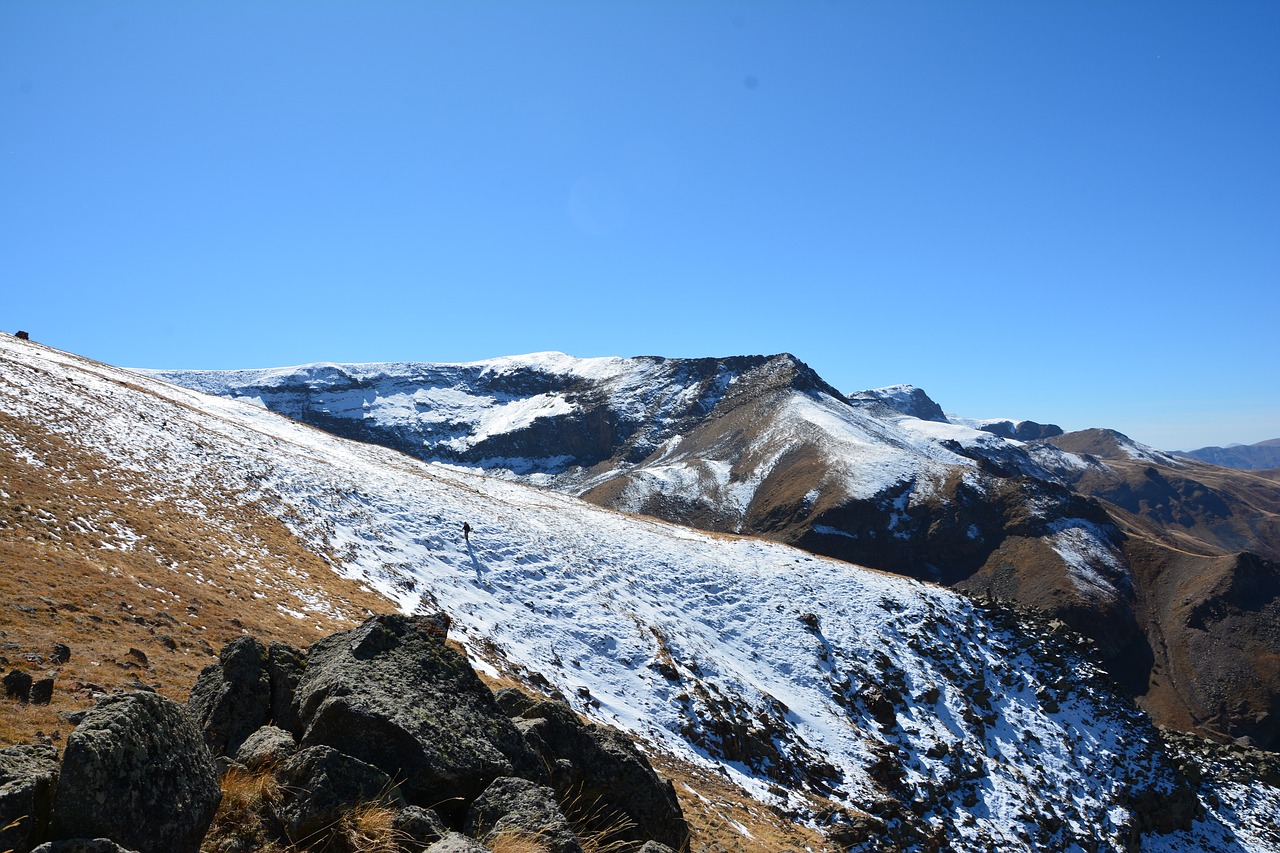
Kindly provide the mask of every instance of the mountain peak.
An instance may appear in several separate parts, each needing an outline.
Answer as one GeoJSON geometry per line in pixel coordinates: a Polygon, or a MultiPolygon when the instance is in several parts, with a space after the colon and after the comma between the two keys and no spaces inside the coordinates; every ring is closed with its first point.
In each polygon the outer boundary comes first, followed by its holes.
{"type": "Polygon", "coordinates": [[[1061,449],[1072,453],[1085,454],[1104,459],[1123,460],[1135,459],[1173,465],[1179,465],[1178,457],[1155,449],[1134,440],[1122,433],[1113,429],[1101,428],[1090,428],[1047,438],[1048,442],[1061,449]]]}
{"type": "Polygon", "coordinates": [[[879,388],[860,391],[848,397],[853,402],[880,403],[899,413],[924,420],[945,423],[950,422],[941,407],[927,395],[925,391],[915,386],[907,384],[897,384],[879,388]]]}

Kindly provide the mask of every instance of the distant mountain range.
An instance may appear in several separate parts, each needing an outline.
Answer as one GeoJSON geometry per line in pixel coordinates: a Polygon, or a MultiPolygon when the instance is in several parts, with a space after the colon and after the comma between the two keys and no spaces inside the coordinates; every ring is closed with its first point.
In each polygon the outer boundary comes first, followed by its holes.
{"type": "Polygon", "coordinates": [[[790,354],[709,359],[624,358],[576,359],[557,352],[463,364],[320,364],[281,369],[218,372],[160,371],[152,375],[187,387],[253,403],[347,438],[380,444],[421,459],[561,491],[612,509],[643,514],[715,532],[764,536],[823,555],[1033,607],[1094,639],[1108,668],[1162,723],[1228,738],[1246,736],[1272,749],[1280,744],[1280,494],[1273,480],[1157,451],[1108,429],[1068,433],[1050,424],[950,417],[920,389],[905,385],[843,394],[790,354]]]}
{"type": "Polygon", "coordinates": [[[1227,447],[1211,446],[1188,451],[1175,451],[1177,455],[1220,466],[1245,470],[1258,470],[1280,468],[1280,438],[1262,441],[1251,445],[1235,445],[1227,447]]]}

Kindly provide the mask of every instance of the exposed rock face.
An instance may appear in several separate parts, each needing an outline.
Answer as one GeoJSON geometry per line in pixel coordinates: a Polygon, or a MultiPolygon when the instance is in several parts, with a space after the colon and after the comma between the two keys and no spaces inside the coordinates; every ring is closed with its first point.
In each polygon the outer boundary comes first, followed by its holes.
{"type": "Polygon", "coordinates": [[[271,711],[271,687],[266,650],[260,642],[250,637],[242,637],[226,645],[219,654],[219,661],[203,669],[191,691],[188,707],[203,731],[210,749],[214,755],[233,755],[249,735],[268,722],[271,711]]]}
{"type": "Polygon", "coordinates": [[[996,421],[983,424],[978,428],[1004,438],[1027,442],[1041,440],[1063,435],[1062,428],[1054,424],[1041,424],[1034,421],[1027,420],[1018,422],[1008,421],[996,421]]]}
{"type": "Polygon", "coordinates": [[[554,702],[539,702],[522,712],[516,724],[547,770],[551,783],[562,802],[576,804],[570,815],[574,820],[602,831],[623,826],[612,835],[615,840],[638,842],[655,840],[681,850],[688,840],[688,830],[671,784],[657,776],[641,753],[618,732],[583,723],[566,705],[554,702]]]}
{"type": "Polygon", "coordinates": [[[59,773],[56,751],[51,746],[32,745],[0,748],[0,850],[27,851],[43,840],[47,834],[50,813],[59,773]]]}
{"type": "Polygon", "coordinates": [[[301,737],[302,725],[293,706],[294,693],[304,670],[306,658],[305,653],[285,643],[273,641],[269,645],[267,666],[271,689],[271,698],[270,719],[275,726],[290,732],[301,737]]]}
{"type": "Polygon", "coordinates": [[[442,638],[410,616],[376,616],[352,631],[338,633],[312,646],[297,691],[296,708],[305,727],[302,743],[306,746],[326,744],[371,764],[401,782],[408,800],[423,806],[474,799],[495,777],[515,775],[538,778],[540,768],[519,734],[462,655],[445,646],[442,638]]]}
{"type": "Polygon", "coordinates": [[[553,790],[521,778],[513,777],[499,777],[473,803],[467,815],[466,832],[479,839],[486,839],[496,835],[513,834],[537,840],[541,847],[549,853],[583,853],[574,831],[560,809],[553,790]]]}
{"type": "Polygon", "coordinates": [[[51,836],[56,839],[108,838],[142,853],[196,853],[222,796],[211,757],[200,733],[181,706],[154,693],[138,692],[110,696],[100,701],[68,737],[53,809],[51,836]]]}

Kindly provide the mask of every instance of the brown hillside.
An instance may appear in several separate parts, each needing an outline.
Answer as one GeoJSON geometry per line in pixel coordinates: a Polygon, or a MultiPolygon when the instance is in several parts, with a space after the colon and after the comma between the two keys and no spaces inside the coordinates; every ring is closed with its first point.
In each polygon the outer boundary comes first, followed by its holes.
{"type": "Polygon", "coordinates": [[[69,729],[57,712],[91,706],[93,694],[140,682],[182,701],[196,674],[225,642],[244,633],[303,645],[391,606],[387,600],[354,582],[340,578],[317,556],[307,551],[277,520],[254,504],[227,494],[225,502],[196,513],[179,501],[149,502],[145,481],[56,436],[0,412],[0,598],[5,602],[0,624],[0,667],[29,671],[35,678],[55,676],[53,701],[48,707],[7,702],[0,728],[0,744],[29,742],[39,730],[49,736],[69,729]],[[71,647],[70,661],[56,665],[51,658],[55,642],[71,647]]]}

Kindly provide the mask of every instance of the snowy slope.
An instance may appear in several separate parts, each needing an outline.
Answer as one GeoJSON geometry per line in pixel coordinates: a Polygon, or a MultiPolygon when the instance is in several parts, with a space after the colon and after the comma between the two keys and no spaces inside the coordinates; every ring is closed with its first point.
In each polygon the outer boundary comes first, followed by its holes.
{"type": "MultiPolygon", "coordinates": [[[[111,454],[122,467],[151,474],[155,500],[206,489],[211,501],[228,490],[265,503],[344,575],[363,578],[407,611],[440,608],[452,615],[455,634],[480,665],[535,675],[590,717],[632,732],[650,746],[718,767],[760,799],[783,799],[816,821],[812,797],[827,797],[855,812],[872,811],[889,837],[914,850],[947,838],[954,849],[1130,849],[1128,841],[1191,790],[1143,717],[1111,697],[1083,647],[1066,634],[1031,640],[1013,621],[943,589],[813,556],[773,542],[708,534],[598,508],[560,494],[411,459],[388,449],[344,441],[243,402],[214,397],[0,336],[0,408],[111,454]],[[464,521],[474,529],[469,543],[459,536],[464,521]]],[[[1270,821],[1280,808],[1280,792],[1259,783],[1238,782],[1198,792],[1205,815],[1189,828],[1142,838],[1151,850],[1280,850],[1270,821]]],[[[810,423],[832,415],[819,406],[795,416],[810,423]]]]}
{"type": "MultiPolygon", "coordinates": [[[[420,458],[550,487],[614,508],[727,532],[759,533],[830,556],[933,577],[965,576],[981,565],[981,554],[1004,538],[1003,519],[986,514],[972,519],[941,518],[929,505],[952,497],[943,487],[960,478],[977,493],[991,493],[997,477],[1024,476],[1054,484],[1061,483],[1020,445],[972,426],[948,423],[937,404],[913,386],[894,386],[845,397],[790,355],[718,359],[607,358],[577,359],[558,353],[541,353],[463,364],[320,364],[268,370],[214,371],[147,371],[176,384],[254,403],[343,436],[381,444],[420,458]],[[954,566],[927,567],[957,550],[945,540],[928,555],[886,545],[957,527],[961,532],[976,524],[979,532],[968,538],[976,554],[954,566]],[[815,527],[834,531],[832,540],[805,535],[815,527]],[[898,522],[913,515],[915,531],[898,522]]],[[[1056,523],[1065,519],[1046,503],[1043,517],[1056,523]]],[[[1089,563],[1090,551],[1075,556],[1089,563]]]]}

